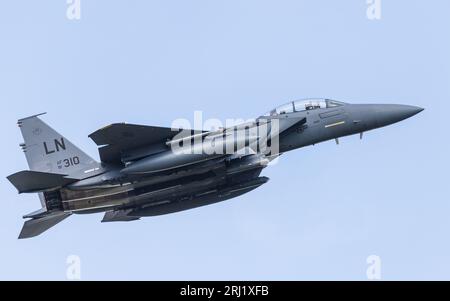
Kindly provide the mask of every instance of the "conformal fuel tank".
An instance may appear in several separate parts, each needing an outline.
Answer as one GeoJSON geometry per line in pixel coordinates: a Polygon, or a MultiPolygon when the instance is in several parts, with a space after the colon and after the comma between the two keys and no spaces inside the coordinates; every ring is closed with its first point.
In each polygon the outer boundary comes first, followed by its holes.
{"type": "Polygon", "coordinates": [[[176,153],[170,150],[164,152],[147,157],[132,163],[120,171],[124,174],[143,174],[160,172],[193,164],[223,156],[224,155],[209,155],[204,153],[198,154],[186,154],[176,153]]]}

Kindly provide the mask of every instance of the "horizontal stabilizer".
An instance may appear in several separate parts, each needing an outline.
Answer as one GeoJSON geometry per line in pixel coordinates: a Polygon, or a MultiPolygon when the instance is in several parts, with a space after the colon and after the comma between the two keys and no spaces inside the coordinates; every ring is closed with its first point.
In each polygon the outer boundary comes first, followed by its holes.
{"type": "Polygon", "coordinates": [[[52,227],[63,220],[71,215],[71,213],[67,213],[60,211],[56,211],[48,214],[42,217],[36,219],[32,219],[25,222],[21,232],[19,236],[19,239],[31,238],[39,235],[52,227]]]}
{"type": "Polygon", "coordinates": [[[64,175],[34,171],[22,171],[7,177],[10,182],[15,186],[20,193],[26,193],[39,192],[54,188],[62,187],[78,180],[76,179],[68,178],[64,175]]]}

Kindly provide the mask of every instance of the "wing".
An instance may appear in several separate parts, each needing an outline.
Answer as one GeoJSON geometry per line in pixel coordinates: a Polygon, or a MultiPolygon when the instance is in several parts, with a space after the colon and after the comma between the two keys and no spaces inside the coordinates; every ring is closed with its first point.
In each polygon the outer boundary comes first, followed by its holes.
{"type": "Polygon", "coordinates": [[[149,126],[120,123],[107,126],[97,131],[88,136],[98,145],[101,146],[99,150],[101,161],[107,163],[120,163],[124,157],[129,156],[129,151],[151,146],[153,150],[157,149],[159,150],[167,148],[166,141],[172,139],[175,135],[179,134],[182,130],[163,127],[149,126]]]}

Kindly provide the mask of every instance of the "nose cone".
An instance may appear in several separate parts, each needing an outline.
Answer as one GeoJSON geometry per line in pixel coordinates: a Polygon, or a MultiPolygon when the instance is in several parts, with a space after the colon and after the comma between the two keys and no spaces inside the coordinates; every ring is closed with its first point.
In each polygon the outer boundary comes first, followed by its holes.
{"type": "Polygon", "coordinates": [[[401,105],[387,104],[385,105],[376,105],[375,109],[377,124],[379,127],[384,126],[398,122],[413,116],[419,113],[425,109],[419,107],[406,105],[401,105]]]}

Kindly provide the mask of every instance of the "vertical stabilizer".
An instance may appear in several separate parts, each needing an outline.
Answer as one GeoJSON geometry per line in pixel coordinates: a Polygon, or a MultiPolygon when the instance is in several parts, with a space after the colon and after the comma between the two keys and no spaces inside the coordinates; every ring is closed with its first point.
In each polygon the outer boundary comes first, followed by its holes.
{"type": "Polygon", "coordinates": [[[25,154],[30,170],[51,173],[63,174],[79,178],[83,177],[85,171],[93,171],[100,168],[100,164],[73,144],[66,138],[57,132],[49,126],[38,117],[43,114],[39,114],[18,120],[18,124],[25,142],[21,146],[25,154]]]}

